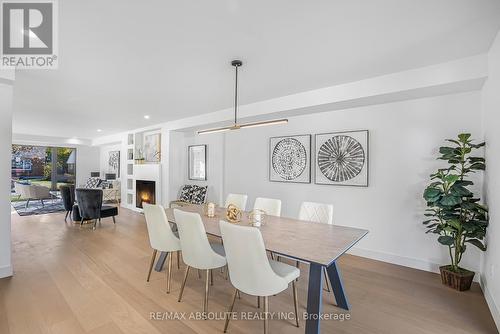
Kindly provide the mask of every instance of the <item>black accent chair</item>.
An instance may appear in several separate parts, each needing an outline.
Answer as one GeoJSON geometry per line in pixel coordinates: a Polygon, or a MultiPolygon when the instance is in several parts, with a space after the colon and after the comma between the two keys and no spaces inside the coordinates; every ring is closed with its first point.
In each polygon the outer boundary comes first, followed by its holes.
{"type": "Polygon", "coordinates": [[[113,217],[113,223],[116,223],[115,216],[118,215],[118,207],[102,205],[103,197],[103,193],[101,189],[92,189],[78,188],[76,191],[77,204],[73,208],[73,220],[80,221],[81,226],[85,220],[94,220],[93,230],[96,228],[97,221],[101,222],[101,218],[113,217]]]}
{"type": "Polygon", "coordinates": [[[71,214],[75,203],[75,186],[73,185],[63,185],[59,187],[59,189],[61,194],[61,198],[63,203],[64,208],[66,211],[65,219],[64,220],[66,221],[68,217],[69,214],[71,219],[72,218],[70,214],[71,214]]]}

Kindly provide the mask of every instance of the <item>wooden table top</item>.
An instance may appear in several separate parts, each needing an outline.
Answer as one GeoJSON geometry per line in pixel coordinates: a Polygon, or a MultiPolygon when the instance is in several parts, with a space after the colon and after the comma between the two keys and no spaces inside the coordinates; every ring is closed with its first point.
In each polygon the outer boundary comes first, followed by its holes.
{"type": "MultiPolygon", "coordinates": [[[[267,215],[264,224],[259,228],[262,234],[264,241],[267,250],[275,253],[289,256],[301,260],[327,266],[338,258],[367,234],[368,230],[349,227],[304,221],[290,218],[271,216],[267,215]]],[[[216,208],[216,216],[213,218],[208,218],[203,212],[203,206],[199,205],[188,205],[176,209],[191,212],[196,212],[201,215],[207,234],[219,237],[221,236],[219,225],[219,220],[225,220],[225,208],[216,208]]],[[[237,225],[249,226],[248,213],[243,213],[242,219],[237,225]]],[[[175,223],[173,212],[174,208],[165,210],[169,221],[175,223]]]]}

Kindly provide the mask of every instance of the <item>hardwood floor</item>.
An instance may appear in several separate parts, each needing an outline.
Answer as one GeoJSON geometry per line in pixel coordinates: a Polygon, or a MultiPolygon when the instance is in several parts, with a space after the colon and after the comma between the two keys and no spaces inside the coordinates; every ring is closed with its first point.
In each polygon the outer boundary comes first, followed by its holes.
{"type": "MultiPolygon", "coordinates": [[[[204,285],[194,269],[190,273],[182,301],[178,304],[177,299],[184,270],[178,270],[174,259],[171,293],[166,295],[165,273],[153,272],[150,283],[146,282],[147,271],[152,251],[149,246],[143,215],[121,208],[116,225],[106,218],[94,232],[89,225],[82,227],[69,221],[64,223],[64,213],[39,216],[21,217],[14,213],[12,219],[14,277],[0,280],[0,334],[71,333],[111,334],[118,333],[222,333],[224,320],[150,320],[151,312],[196,312],[202,309],[204,285]]],[[[339,262],[352,307],[349,320],[322,321],[322,333],[498,333],[479,286],[475,283],[471,291],[459,293],[442,286],[436,274],[421,271],[347,255],[339,262]]],[[[210,293],[209,311],[224,313],[231,299],[232,287],[217,270],[210,293]]],[[[230,323],[228,333],[261,333],[264,327],[261,320],[235,320],[230,323]]],[[[293,312],[292,288],[270,299],[270,311],[275,312],[293,312]]],[[[270,320],[271,333],[304,333],[304,320],[299,328],[294,327],[294,321],[290,320],[270,320]]],[[[256,298],[243,295],[236,301],[235,312],[257,312],[256,298]]],[[[303,265],[298,287],[300,312],[305,312],[307,279],[307,266],[303,265]]],[[[334,305],[333,296],[325,291],[323,312],[330,314],[342,314],[334,305]]]]}

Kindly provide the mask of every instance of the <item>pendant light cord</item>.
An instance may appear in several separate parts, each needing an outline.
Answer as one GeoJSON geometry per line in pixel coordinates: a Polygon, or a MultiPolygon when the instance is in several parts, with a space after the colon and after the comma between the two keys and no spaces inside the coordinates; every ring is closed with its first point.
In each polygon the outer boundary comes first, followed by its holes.
{"type": "Polygon", "coordinates": [[[240,66],[235,66],[235,99],[234,114],[235,112],[234,119],[234,124],[236,127],[237,123],[237,114],[238,96],[238,67],[240,66]]]}

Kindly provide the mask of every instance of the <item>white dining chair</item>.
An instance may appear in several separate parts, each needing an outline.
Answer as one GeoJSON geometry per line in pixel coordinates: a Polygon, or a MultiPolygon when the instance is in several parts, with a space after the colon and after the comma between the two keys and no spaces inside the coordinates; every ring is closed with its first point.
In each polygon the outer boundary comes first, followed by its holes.
{"type": "Polygon", "coordinates": [[[208,309],[209,281],[213,281],[212,269],[222,268],[227,265],[223,245],[216,243],[210,243],[207,236],[201,217],[198,213],[186,212],[178,209],[174,209],[174,215],[178,230],[181,245],[183,260],[186,265],[186,269],[179,296],[178,301],[181,301],[184,289],[187,279],[190,267],[201,270],[206,270],[205,293],[204,297],[203,310],[204,317],[206,320],[208,309]]]}
{"type": "Polygon", "coordinates": [[[248,197],[248,195],[244,194],[228,194],[227,198],[226,199],[224,207],[226,207],[226,208],[231,204],[232,204],[239,208],[240,210],[245,211],[246,209],[246,205],[248,197]]]}
{"type": "MultiPolygon", "coordinates": [[[[263,239],[260,230],[254,227],[240,226],[223,221],[219,221],[222,238],[224,242],[229,271],[230,281],[235,289],[232,297],[232,301],[227,314],[231,314],[233,310],[236,298],[239,291],[243,293],[257,297],[260,303],[260,297],[264,297],[264,333],[267,334],[269,330],[268,318],[269,312],[269,297],[277,294],[287,289],[290,283],[292,283],[295,317],[297,327],[299,326],[298,311],[298,303],[297,290],[295,281],[300,275],[300,270],[293,266],[280,262],[268,259],[263,239]]],[[[229,324],[229,316],[227,316],[225,321],[224,332],[226,332],[229,324]]]]}
{"type": "Polygon", "coordinates": [[[260,197],[255,199],[254,206],[253,210],[257,209],[262,210],[268,215],[277,216],[281,216],[281,200],[277,199],[263,198],[260,197]]]}
{"type": "Polygon", "coordinates": [[[166,216],[164,208],[160,205],[151,205],[143,202],[144,215],[146,220],[148,233],[151,247],[153,248],[153,253],[147,277],[147,282],[149,282],[152,270],[156,257],[158,251],[163,252],[168,252],[168,268],[166,272],[167,276],[167,293],[171,293],[170,292],[172,265],[172,260],[173,252],[177,252],[181,250],[181,244],[179,239],[173,232],[166,216]]]}
{"type": "MultiPolygon", "coordinates": [[[[333,205],[329,204],[318,203],[312,202],[302,202],[299,213],[299,220],[321,223],[329,224],[333,224],[333,205]]],[[[330,292],[331,290],[330,288],[328,276],[326,272],[326,268],[323,268],[325,278],[326,286],[326,290],[330,292]]],[[[297,267],[299,267],[299,263],[297,260],[297,267]]]]}

